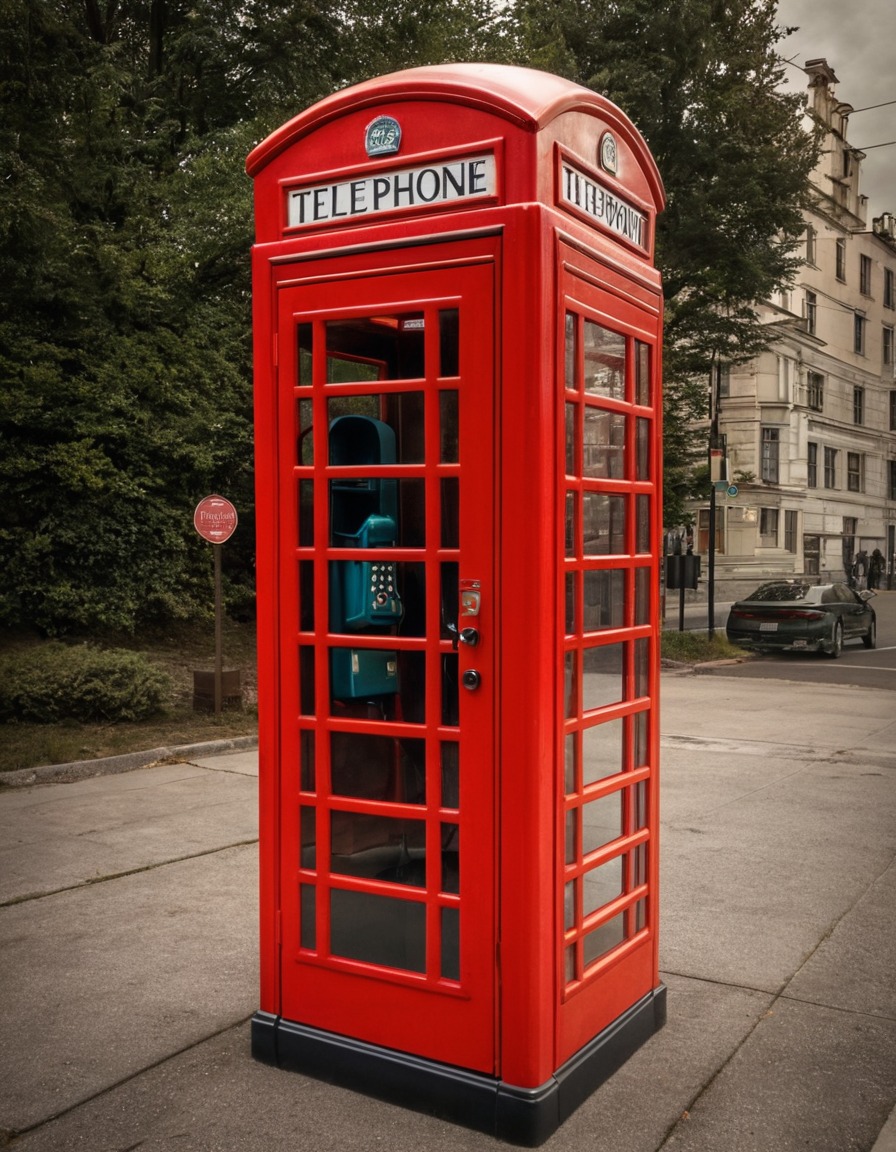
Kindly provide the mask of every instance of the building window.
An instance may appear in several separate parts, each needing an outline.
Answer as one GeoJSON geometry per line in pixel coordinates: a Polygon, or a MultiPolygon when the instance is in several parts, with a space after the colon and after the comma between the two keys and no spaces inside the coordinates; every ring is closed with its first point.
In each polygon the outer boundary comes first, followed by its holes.
{"type": "Polygon", "coordinates": [[[824,487],[830,489],[836,488],[836,472],[837,450],[829,447],[825,447],[824,452],[824,487]]]}
{"type": "Polygon", "coordinates": [[[814,410],[822,411],[824,398],[824,383],[825,379],[822,374],[811,371],[807,373],[807,399],[808,407],[814,410]]]}
{"type": "Polygon", "coordinates": [[[806,290],[805,297],[807,332],[812,335],[816,335],[817,313],[817,297],[816,293],[806,290]]]}
{"type": "Polygon", "coordinates": [[[779,454],[780,430],[774,427],[762,426],[761,431],[761,480],[772,483],[779,483],[779,454]]]}
{"type": "Polygon", "coordinates": [[[896,285],[894,285],[894,271],[891,269],[885,269],[884,274],[884,287],[883,302],[884,306],[891,309],[896,307],[896,285]]]}
{"type": "Polygon", "coordinates": [[[797,549],[797,525],[798,515],[796,511],[789,510],[785,512],[784,539],[784,544],[785,550],[792,553],[796,553],[797,549]]]}
{"type": "Polygon", "coordinates": [[[854,352],[859,355],[865,355],[865,343],[866,321],[865,316],[857,312],[854,317],[854,352]]]}
{"type": "Polygon", "coordinates": [[[845,282],[846,278],[846,240],[839,237],[836,241],[836,278],[840,281],[845,282]]]}
{"type": "Polygon", "coordinates": [[[847,452],[847,487],[850,492],[859,492],[863,491],[864,456],[859,453],[847,452]]]}
{"type": "Polygon", "coordinates": [[[888,499],[896,501],[896,460],[890,460],[888,463],[889,479],[889,486],[888,499]]]}
{"type": "Polygon", "coordinates": [[[803,542],[804,572],[807,575],[818,575],[820,570],[820,537],[816,535],[803,535],[803,542]]]}
{"type": "Polygon", "coordinates": [[[894,362],[894,327],[885,325],[882,329],[882,361],[885,368],[893,368],[894,362]]]}
{"type": "Polygon", "coordinates": [[[817,233],[815,229],[812,225],[807,225],[806,234],[806,263],[816,265],[816,243],[817,233]]]}
{"type": "Polygon", "coordinates": [[[896,431],[896,390],[891,390],[889,394],[889,431],[896,431]]]}
{"type": "Polygon", "coordinates": [[[857,425],[864,425],[864,406],[865,390],[861,387],[854,387],[853,392],[853,423],[857,425]]]}
{"type": "Polygon", "coordinates": [[[808,449],[807,484],[810,488],[817,488],[817,474],[818,444],[813,442],[808,442],[808,449]]]}
{"type": "Polygon", "coordinates": [[[863,295],[871,295],[871,282],[872,262],[870,257],[865,255],[860,255],[860,290],[863,295]]]}
{"type": "Polygon", "coordinates": [[[770,508],[760,508],[760,544],[764,547],[776,547],[778,539],[778,510],[770,508]]]}

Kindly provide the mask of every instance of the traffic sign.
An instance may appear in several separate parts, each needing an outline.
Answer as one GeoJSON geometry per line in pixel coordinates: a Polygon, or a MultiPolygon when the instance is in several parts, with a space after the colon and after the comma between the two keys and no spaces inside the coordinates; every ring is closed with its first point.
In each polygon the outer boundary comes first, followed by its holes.
{"type": "Polygon", "coordinates": [[[738,489],[736,485],[733,484],[727,487],[727,495],[732,498],[738,496],[738,489]]]}
{"type": "Polygon", "coordinates": [[[213,494],[202,499],[195,508],[193,521],[196,531],[205,539],[214,544],[222,544],[228,540],[237,527],[238,519],[235,507],[226,499],[218,495],[213,494]]]}

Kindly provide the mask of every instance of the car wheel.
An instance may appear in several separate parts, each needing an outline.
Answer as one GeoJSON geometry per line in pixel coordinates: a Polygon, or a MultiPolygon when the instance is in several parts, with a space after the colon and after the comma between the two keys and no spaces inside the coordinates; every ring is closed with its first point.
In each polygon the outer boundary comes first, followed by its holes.
{"type": "Polygon", "coordinates": [[[832,640],[827,652],[830,657],[835,659],[839,657],[842,651],[843,643],[843,632],[842,623],[838,620],[835,624],[832,635],[832,640]]]}
{"type": "Polygon", "coordinates": [[[872,620],[868,633],[862,637],[863,646],[867,649],[874,649],[876,646],[876,622],[872,620]]]}

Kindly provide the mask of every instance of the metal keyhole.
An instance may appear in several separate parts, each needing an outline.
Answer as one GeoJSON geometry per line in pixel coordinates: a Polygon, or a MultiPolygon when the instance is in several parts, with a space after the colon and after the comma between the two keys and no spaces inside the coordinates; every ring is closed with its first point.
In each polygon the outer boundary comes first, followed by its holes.
{"type": "Polygon", "coordinates": [[[476,669],[467,669],[462,674],[462,684],[468,690],[472,691],[478,688],[481,682],[481,675],[476,669]]]}

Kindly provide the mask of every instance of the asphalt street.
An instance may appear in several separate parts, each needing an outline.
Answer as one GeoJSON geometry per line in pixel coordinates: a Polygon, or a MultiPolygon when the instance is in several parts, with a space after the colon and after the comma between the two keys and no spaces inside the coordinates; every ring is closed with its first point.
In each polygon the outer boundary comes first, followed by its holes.
{"type": "MultiPolygon", "coordinates": [[[[836,1152],[896,1149],[896,969],[896,715],[890,691],[667,671],[662,678],[661,971],[669,991],[667,1023],[542,1146],[578,1152],[836,1152]]],[[[244,749],[62,783],[34,784],[0,790],[0,1030],[0,1138],[22,1152],[255,1152],[388,1149],[392,1152],[480,1152],[498,1145],[488,1136],[251,1060],[248,1021],[257,1004],[256,855],[256,752],[244,749]]]]}

